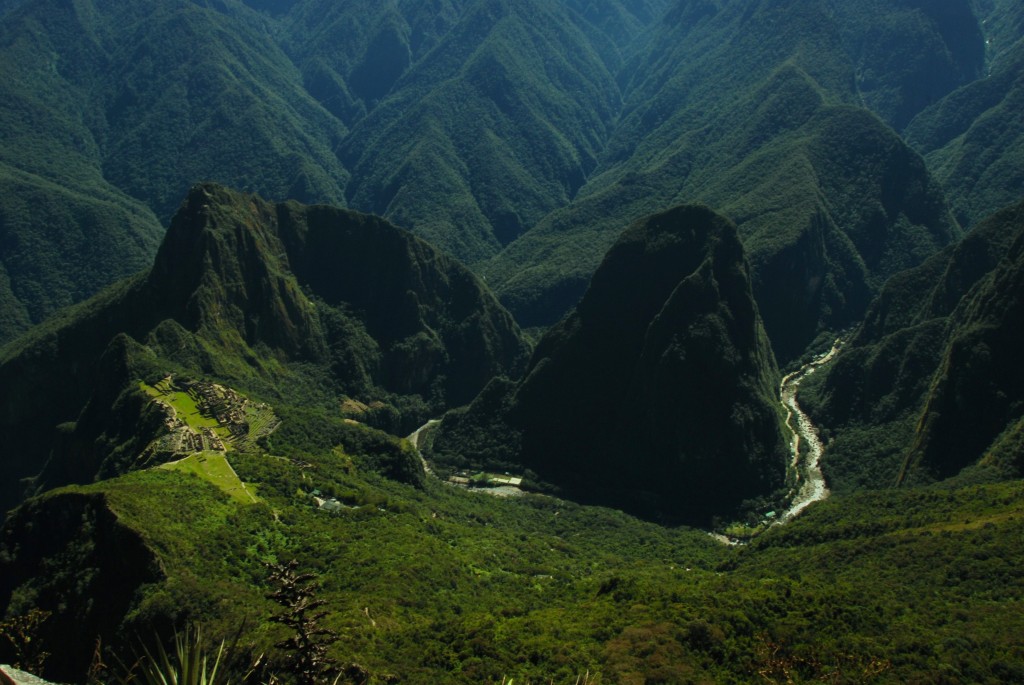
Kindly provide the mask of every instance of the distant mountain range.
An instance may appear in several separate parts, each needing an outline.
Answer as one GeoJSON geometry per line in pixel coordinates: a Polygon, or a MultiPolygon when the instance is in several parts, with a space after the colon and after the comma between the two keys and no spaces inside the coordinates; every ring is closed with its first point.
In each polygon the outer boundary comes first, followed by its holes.
{"type": "Polygon", "coordinates": [[[1019,682],[1024,676],[1019,644],[1024,557],[1019,530],[1024,450],[1024,4],[1007,0],[0,0],[0,661],[44,663],[43,675],[65,682],[112,677],[95,658],[123,655],[145,635],[194,622],[241,641],[224,669],[239,679],[261,654],[260,683],[283,674],[282,629],[265,583],[267,566],[293,560],[323,579],[327,625],[346,637],[330,653],[350,659],[340,682],[865,682],[1019,682]],[[830,501],[816,502],[794,520],[785,512],[809,472],[784,414],[799,415],[805,439],[817,429],[830,501]],[[501,501],[457,488],[498,481],[523,485],[501,501]]]}
{"type": "Polygon", "coordinates": [[[192,183],[208,178],[273,199],[332,203],[384,216],[475,266],[524,326],[549,326],[572,307],[623,225],[677,203],[702,201],[735,221],[750,255],[754,290],[778,356],[788,361],[822,331],[855,323],[885,278],[928,257],[986,215],[1017,199],[1020,125],[1015,115],[1021,11],[1014,2],[833,2],[829,0],[522,2],[452,0],[427,5],[405,2],[223,2],[65,3],[41,1],[5,3],[0,24],[2,204],[0,208],[0,340],[145,266],[180,198],[192,183]]]}

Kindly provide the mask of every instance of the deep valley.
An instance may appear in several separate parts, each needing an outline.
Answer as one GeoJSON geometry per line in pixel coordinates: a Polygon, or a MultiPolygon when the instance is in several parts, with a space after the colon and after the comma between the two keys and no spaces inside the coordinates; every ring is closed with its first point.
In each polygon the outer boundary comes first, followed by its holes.
{"type": "Polygon", "coordinates": [[[58,683],[148,682],[325,684],[1024,683],[1024,224],[1024,4],[1004,0],[0,0],[0,662],[58,683]]]}

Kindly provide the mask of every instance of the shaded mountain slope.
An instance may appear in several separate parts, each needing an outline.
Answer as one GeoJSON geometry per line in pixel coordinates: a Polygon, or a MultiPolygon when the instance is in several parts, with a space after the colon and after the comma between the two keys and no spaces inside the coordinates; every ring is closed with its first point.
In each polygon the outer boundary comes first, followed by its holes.
{"type": "MultiPolygon", "coordinates": [[[[146,424],[128,395],[139,392],[133,382],[172,370],[230,380],[270,398],[292,395],[291,404],[336,407],[344,395],[390,407],[386,426],[398,431],[430,414],[469,400],[493,375],[517,371],[528,350],[511,318],[466,268],[382,220],[335,208],[271,203],[210,184],[194,187],[170,226],[151,271],[119,284],[6,346],[0,363],[0,431],[3,437],[4,505],[17,499],[18,479],[36,475],[67,433],[82,429],[96,435],[106,429],[72,424],[86,415],[113,422],[121,420],[107,409],[119,403],[146,424]],[[89,403],[98,405],[90,414],[82,409],[89,403]]],[[[53,458],[66,462],[46,484],[91,480],[108,454],[97,452],[88,464],[74,464],[75,455],[55,450],[53,458]]],[[[113,427],[110,433],[131,441],[131,431],[113,427]]]]}
{"type": "Polygon", "coordinates": [[[1013,238],[997,264],[961,301],[951,317],[951,331],[915,434],[915,440],[901,474],[901,481],[947,477],[980,460],[1018,477],[1024,470],[1024,453],[1021,449],[1021,436],[1024,427],[1024,365],[1020,358],[1020,341],[1024,339],[1024,204],[994,217],[1013,238]]]}
{"type": "Polygon", "coordinates": [[[50,315],[59,308],[81,301],[115,280],[144,269],[151,260],[162,231],[154,215],[146,206],[127,197],[95,175],[74,183],[25,172],[0,162],[0,343],[9,339],[50,315]]]}
{"type": "MultiPolygon", "coordinates": [[[[343,204],[385,216],[479,267],[527,325],[551,325],[577,301],[606,250],[629,221],[683,202],[705,201],[736,221],[751,256],[757,295],[780,359],[799,354],[818,333],[857,320],[880,283],[897,270],[917,263],[957,233],[930,178],[872,111],[896,128],[980,72],[985,39],[1010,41],[1020,10],[1011,2],[954,0],[841,3],[830,0],[563,0],[559,2],[459,0],[326,3],[321,0],[117,3],[101,0],[72,4],[35,0],[8,4],[0,29],[2,161],[16,174],[33,174],[78,193],[114,197],[125,209],[102,223],[103,244],[142,243],[81,275],[55,255],[50,272],[69,274],[66,287],[7,262],[0,278],[0,316],[11,331],[133,270],[151,256],[158,224],[135,211],[142,202],[165,222],[190,183],[206,178],[272,197],[343,204]],[[33,293],[53,291],[55,301],[38,303],[33,293]]],[[[956,175],[959,215],[969,219],[1014,187],[1014,121],[995,127],[979,121],[973,140],[919,142],[948,186],[956,175]]],[[[72,206],[26,224],[32,237],[51,230],[87,231],[72,206]]],[[[991,47],[990,62],[1014,74],[1007,49],[991,47]]],[[[1007,82],[997,78],[982,101],[999,95],[1007,82]]],[[[69,203],[66,194],[46,194],[55,206],[69,203]]],[[[912,130],[929,128],[927,110],[912,130]]]]}
{"type": "MultiPolygon", "coordinates": [[[[98,72],[105,67],[103,78],[107,141],[103,159],[106,176],[115,184],[151,205],[162,219],[168,219],[189,186],[197,180],[210,179],[276,199],[341,203],[347,175],[333,151],[347,130],[304,91],[297,70],[276,43],[267,28],[229,4],[222,11],[189,3],[153,3],[136,25],[113,38],[107,63],[93,68],[98,72]]],[[[108,22],[124,20],[113,11],[105,17],[108,22]]]]}
{"type": "Polygon", "coordinates": [[[1021,333],[1019,310],[1022,236],[1024,232],[1024,206],[1016,205],[990,217],[958,243],[920,265],[892,278],[873,303],[864,322],[849,345],[826,373],[807,384],[807,403],[815,417],[829,428],[832,440],[824,468],[832,486],[844,490],[860,486],[887,486],[896,482],[946,478],[975,463],[984,462],[1004,473],[1020,473],[1020,449],[1014,446],[1021,414],[1020,373],[1017,348],[1021,333]]]}
{"type": "Polygon", "coordinates": [[[838,27],[821,4],[772,1],[754,5],[690,3],[669,14],[635,72],[622,118],[595,174],[572,205],[550,215],[489,263],[483,272],[525,326],[550,324],[579,296],[600,255],[615,238],[618,225],[669,204],[698,200],[716,207],[736,222],[750,256],[755,292],[777,355],[786,360],[799,353],[821,330],[840,328],[859,319],[874,292],[890,274],[916,263],[960,234],[922,160],[877,118],[858,106],[852,69],[844,53],[838,27]]]}
{"type": "Polygon", "coordinates": [[[0,536],[0,594],[10,615],[22,615],[33,609],[58,610],[59,621],[45,621],[33,639],[59,648],[59,659],[49,659],[47,676],[54,680],[73,681],[88,669],[98,638],[108,642],[116,638],[118,629],[125,615],[137,600],[141,586],[165,579],[160,561],[139,532],[126,525],[111,511],[103,494],[67,494],[59,497],[34,501],[20,509],[18,518],[3,527],[0,536]]]}
{"type": "Polygon", "coordinates": [[[986,26],[990,52],[989,72],[984,79],[963,86],[917,116],[906,129],[906,137],[925,157],[936,176],[945,186],[958,219],[969,228],[994,211],[1019,200],[1024,193],[1024,125],[1019,114],[1024,107],[1024,8],[1018,3],[995,2],[987,16],[986,26]]]}
{"type": "Polygon", "coordinates": [[[712,514],[730,512],[745,499],[770,493],[782,485],[785,472],[785,446],[773,397],[779,376],[750,291],[748,270],[734,225],[704,207],[680,207],[635,223],[618,240],[596,272],[583,299],[568,318],[550,330],[538,344],[522,382],[494,382],[466,411],[445,417],[432,450],[443,461],[525,465],[579,498],[624,506],[648,515],[706,523],[712,514]]]}
{"type": "Polygon", "coordinates": [[[30,243],[52,233],[87,234],[110,253],[80,269],[58,250],[43,250],[25,262],[14,247],[0,251],[0,335],[3,339],[146,264],[181,195],[197,180],[209,179],[274,198],[344,204],[348,196],[359,209],[386,214],[465,259],[487,257],[555,207],[566,203],[592,167],[618,108],[618,90],[612,76],[638,36],[669,2],[649,0],[521,4],[491,1],[326,3],[313,0],[286,3],[173,1],[128,4],[97,0],[74,4],[35,0],[3,3],[0,37],[0,155],[7,191],[1,204],[6,214],[21,214],[25,199],[44,200],[52,212],[18,218],[17,233],[30,243]],[[338,154],[359,169],[359,187],[347,188],[349,176],[338,154]],[[83,208],[80,197],[92,194],[114,203],[83,208]]]}
{"type": "Polygon", "coordinates": [[[618,88],[591,36],[597,31],[560,3],[532,2],[486,2],[474,4],[440,43],[395,84],[395,94],[353,129],[341,153],[355,177],[348,191],[351,204],[410,226],[433,242],[472,262],[490,256],[553,209],[567,203],[592,170],[613,122],[618,103],[618,88]]]}
{"type": "MultiPolygon", "coordinates": [[[[0,23],[0,246],[0,342],[6,341],[60,308],[79,301],[112,282],[140,270],[150,263],[163,230],[152,210],[104,179],[98,140],[90,128],[96,113],[82,102],[81,93],[58,73],[56,55],[58,38],[47,33],[25,6],[0,23]]],[[[67,60],[60,60],[60,68],[67,68],[67,60]]]]}
{"type": "Polygon", "coordinates": [[[411,67],[439,44],[458,21],[470,3],[466,0],[445,0],[430,3],[395,0],[373,3],[338,3],[325,0],[297,3],[282,19],[285,48],[301,70],[306,88],[332,114],[350,127],[361,119],[392,91],[397,82],[411,67]]]}
{"type": "Polygon", "coordinates": [[[985,43],[975,3],[968,0],[946,0],[942,2],[927,0],[864,0],[857,2],[830,0],[828,4],[855,70],[857,90],[865,104],[896,130],[902,130],[916,114],[958,87],[970,83],[983,75],[985,62],[985,43]]]}
{"type": "Polygon", "coordinates": [[[0,117],[3,230],[9,235],[0,252],[19,314],[4,317],[21,325],[0,332],[4,340],[28,322],[38,322],[58,308],[95,293],[99,288],[143,267],[151,260],[166,221],[189,186],[200,178],[216,179],[275,197],[342,202],[346,176],[332,150],[346,130],[303,91],[294,68],[251,12],[230,2],[217,9],[186,1],[125,4],[100,0],[73,4],[40,0],[13,8],[0,25],[0,117]],[[26,259],[20,243],[40,243],[26,259]]]}

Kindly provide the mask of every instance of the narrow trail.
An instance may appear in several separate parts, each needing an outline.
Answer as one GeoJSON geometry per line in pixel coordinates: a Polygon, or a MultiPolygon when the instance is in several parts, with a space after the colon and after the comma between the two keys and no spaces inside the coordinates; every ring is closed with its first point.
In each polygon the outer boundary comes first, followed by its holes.
{"type": "Polygon", "coordinates": [[[828,353],[809,362],[796,371],[785,376],[780,383],[780,400],[787,413],[786,423],[793,433],[790,445],[792,457],[792,465],[796,472],[799,488],[790,505],[777,519],[777,523],[785,523],[799,514],[810,504],[827,498],[829,494],[821,469],[820,463],[823,452],[823,447],[816,428],[807,415],[800,407],[797,400],[797,393],[801,382],[820,367],[830,362],[839,352],[841,341],[837,339],[828,353]],[[806,457],[801,461],[800,449],[801,441],[805,441],[808,447],[806,457]]]}
{"type": "Polygon", "coordinates": [[[437,478],[436,474],[432,470],[423,456],[419,446],[419,439],[422,432],[435,425],[440,423],[440,419],[431,419],[417,429],[406,438],[415,449],[425,472],[428,476],[437,478]]]}
{"type": "Polygon", "coordinates": [[[406,438],[414,447],[423,467],[424,471],[428,477],[432,477],[449,486],[497,497],[516,497],[524,495],[524,491],[513,485],[507,485],[492,487],[483,487],[471,488],[442,479],[433,471],[424,457],[419,447],[419,440],[422,432],[441,422],[441,419],[431,419],[408,436],[406,438]]]}
{"type": "MultiPolygon", "coordinates": [[[[840,350],[841,340],[837,338],[829,352],[804,365],[800,369],[785,376],[780,383],[780,401],[786,412],[786,424],[793,434],[790,442],[791,464],[796,474],[797,491],[789,505],[776,519],[774,525],[785,523],[797,516],[812,503],[825,499],[830,495],[820,465],[823,448],[817,429],[797,401],[797,393],[801,382],[812,373],[833,360],[840,350]],[[801,460],[801,441],[807,443],[807,456],[801,460]]],[[[422,432],[441,421],[433,418],[409,435],[407,439],[414,447],[428,477],[437,477],[430,467],[419,449],[419,440],[422,432]]],[[[736,541],[722,535],[711,535],[725,544],[736,544],[736,541]]]]}

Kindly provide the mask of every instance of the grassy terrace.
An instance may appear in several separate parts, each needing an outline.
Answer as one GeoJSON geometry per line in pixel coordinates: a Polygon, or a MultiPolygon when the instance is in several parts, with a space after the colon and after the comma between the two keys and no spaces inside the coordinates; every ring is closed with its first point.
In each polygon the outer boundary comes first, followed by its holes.
{"type": "Polygon", "coordinates": [[[210,428],[222,438],[229,438],[231,434],[212,417],[203,414],[197,406],[195,398],[186,392],[174,390],[172,384],[167,378],[152,386],[140,381],[140,388],[150,396],[163,402],[173,408],[179,418],[186,422],[188,426],[198,431],[202,428],[210,428]]]}
{"type": "Polygon", "coordinates": [[[164,464],[159,467],[163,469],[194,474],[214,485],[234,500],[240,503],[254,503],[259,501],[252,492],[252,486],[245,486],[228,462],[224,453],[212,451],[206,451],[194,454],[181,460],[164,464]]]}
{"type": "Polygon", "coordinates": [[[234,398],[235,406],[243,411],[244,419],[234,418],[235,421],[244,420],[247,430],[245,435],[232,434],[232,426],[222,423],[214,416],[200,409],[194,389],[186,392],[177,389],[169,376],[152,386],[140,381],[140,388],[149,396],[171,407],[175,413],[188,427],[197,432],[205,428],[212,430],[224,443],[229,451],[233,442],[238,449],[245,449],[246,443],[254,442],[260,438],[273,432],[280,422],[272,408],[266,404],[243,401],[239,406],[237,393],[226,391],[234,398]]]}

